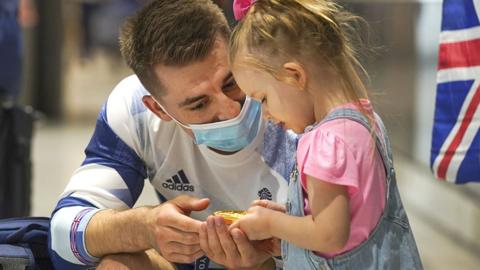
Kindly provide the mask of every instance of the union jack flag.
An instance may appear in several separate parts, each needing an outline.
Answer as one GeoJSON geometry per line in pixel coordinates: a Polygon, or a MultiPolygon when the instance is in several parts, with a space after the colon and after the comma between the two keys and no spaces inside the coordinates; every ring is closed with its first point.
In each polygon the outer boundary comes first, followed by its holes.
{"type": "Polygon", "coordinates": [[[443,0],[442,31],[440,37],[439,60],[437,78],[437,91],[431,153],[431,166],[436,178],[459,184],[473,181],[480,182],[480,73],[480,0],[443,0]]]}

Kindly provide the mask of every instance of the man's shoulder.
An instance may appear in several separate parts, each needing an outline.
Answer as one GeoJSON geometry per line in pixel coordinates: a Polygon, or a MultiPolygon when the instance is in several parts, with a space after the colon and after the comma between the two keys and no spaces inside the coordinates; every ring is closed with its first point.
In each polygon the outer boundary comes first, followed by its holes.
{"type": "Polygon", "coordinates": [[[113,90],[109,96],[107,102],[107,111],[113,110],[117,111],[121,111],[130,115],[137,114],[148,111],[142,101],[142,97],[149,94],[140,81],[136,75],[132,75],[125,78],[118,83],[113,90]]]}
{"type": "Polygon", "coordinates": [[[264,135],[264,147],[275,147],[279,144],[283,144],[287,143],[289,145],[294,145],[299,135],[293,132],[294,131],[285,129],[282,125],[276,124],[271,121],[267,121],[265,130],[264,135]]]}
{"type": "Polygon", "coordinates": [[[112,135],[117,136],[131,148],[135,150],[139,156],[142,156],[144,151],[152,145],[148,138],[154,137],[167,140],[175,126],[164,123],[149,110],[147,109],[142,100],[144,96],[149,94],[136,75],[131,75],[120,81],[115,87],[109,96],[100,115],[99,119],[113,131],[112,135]],[[156,135],[151,133],[162,133],[156,135]]]}
{"type": "Polygon", "coordinates": [[[288,179],[290,173],[296,159],[296,146],[298,138],[297,134],[290,130],[285,130],[282,126],[269,121],[268,120],[264,135],[263,145],[260,149],[260,152],[266,164],[276,171],[286,179],[288,179]]]}

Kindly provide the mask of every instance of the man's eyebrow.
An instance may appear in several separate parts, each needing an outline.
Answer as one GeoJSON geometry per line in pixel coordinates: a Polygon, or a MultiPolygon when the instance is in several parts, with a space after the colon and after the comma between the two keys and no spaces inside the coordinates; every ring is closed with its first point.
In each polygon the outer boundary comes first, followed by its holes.
{"type": "Polygon", "coordinates": [[[179,107],[183,107],[194,103],[198,101],[207,97],[207,95],[199,95],[201,96],[189,97],[187,98],[183,101],[178,104],[179,107]]]}
{"type": "MultiPolygon", "coordinates": [[[[179,107],[182,107],[187,106],[196,102],[208,96],[206,95],[202,95],[198,96],[192,97],[187,98],[183,101],[178,104],[179,107]]],[[[223,84],[225,85],[233,76],[232,72],[229,72],[223,80],[223,84]]]]}

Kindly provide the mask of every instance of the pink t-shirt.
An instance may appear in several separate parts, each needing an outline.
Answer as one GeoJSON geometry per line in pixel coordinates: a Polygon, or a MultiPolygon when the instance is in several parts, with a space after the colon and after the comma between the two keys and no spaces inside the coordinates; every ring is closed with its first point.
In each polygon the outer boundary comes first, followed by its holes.
{"type": "MultiPolygon", "coordinates": [[[[366,240],[379,221],[385,205],[386,189],[386,174],[380,153],[375,148],[375,142],[370,132],[360,123],[346,119],[338,119],[327,122],[304,134],[299,141],[297,156],[298,167],[301,175],[301,181],[303,189],[307,193],[306,175],[334,184],[346,186],[349,196],[350,218],[350,234],[346,246],[340,251],[334,254],[318,254],[324,257],[329,258],[353,249],[366,240]]],[[[368,114],[373,114],[372,106],[368,100],[361,101],[368,114]]],[[[305,198],[305,214],[311,214],[311,209],[308,203],[308,198],[305,198]]],[[[344,108],[357,108],[353,103],[340,106],[344,108]]]]}

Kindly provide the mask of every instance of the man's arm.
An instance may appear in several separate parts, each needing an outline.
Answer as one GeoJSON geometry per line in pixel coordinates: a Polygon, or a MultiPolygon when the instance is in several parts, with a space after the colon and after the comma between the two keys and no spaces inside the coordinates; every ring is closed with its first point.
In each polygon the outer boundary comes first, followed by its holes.
{"type": "Polygon", "coordinates": [[[100,257],[110,254],[119,253],[132,253],[153,248],[159,252],[164,258],[172,262],[189,263],[204,255],[203,251],[200,249],[198,233],[201,222],[188,217],[191,211],[204,210],[208,205],[210,200],[201,200],[188,196],[180,196],[155,207],[142,207],[124,211],[108,210],[101,211],[93,216],[86,231],[85,240],[87,249],[93,256],[100,257]]]}
{"type": "Polygon", "coordinates": [[[75,267],[75,265],[92,265],[99,260],[89,252],[85,246],[85,232],[92,218],[102,209],[116,209],[117,211],[126,210],[132,207],[142,191],[146,174],[144,164],[137,153],[114,132],[107,121],[107,103],[100,113],[94,134],[85,151],[86,157],[82,165],[73,175],[52,215],[51,228],[50,251],[55,262],[62,265],[72,264],[68,267],[75,267]]]}
{"type": "MultiPolygon", "coordinates": [[[[75,269],[82,266],[95,264],[104,255],[122,252],[133,252],[155,248],[167,259],[176,262],[190,262],[201,255],[198,239],[199,222],[188,217],[190,211],[201,210],[207,207],[208,200],[181,197],[156,207],[144,207],[131,209],[141,192],[146,174],[143,162],[132,148],[134,138],[120,138],[115,131],[111,129],[106,116],[106,107],[104,107],[98,120],[94,135],[85,152],[87,156],[81,168],[76,171],[52,215],[50,249],[53,261],[61,269],[75,269]],[[130,141],[128,145],[123,141],[130,141]]],[[[119,115],[117,108],[114,115],[119,115]]],[[[124,123],[116,119],[117,123],[124,123]]]]}

